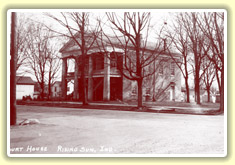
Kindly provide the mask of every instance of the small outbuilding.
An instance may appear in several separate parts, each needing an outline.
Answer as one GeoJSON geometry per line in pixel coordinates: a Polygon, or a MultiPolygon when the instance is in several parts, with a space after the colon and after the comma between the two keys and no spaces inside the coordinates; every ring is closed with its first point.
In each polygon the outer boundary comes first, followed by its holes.
{"type": "Polygon", "coordinates": [[[29,97],[33,98],[34,90],[34,84],[35,84],[33,80],[32,81],[31,77],[21,76],[16,76],[16,98],[17,100],[21,100],[25,95],[25,97],[27,96],[31,96],[29,97]]]}

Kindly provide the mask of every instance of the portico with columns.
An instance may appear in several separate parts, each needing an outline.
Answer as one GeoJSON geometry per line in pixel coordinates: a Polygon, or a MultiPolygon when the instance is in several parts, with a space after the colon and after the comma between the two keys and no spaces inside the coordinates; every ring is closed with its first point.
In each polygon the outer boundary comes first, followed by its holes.
{"type": "MultiPolygon", "coordinates": [[[[114,60],[110,60],[110,55],[114,52],[102,52],[97,49],[92,49],[92,51],[88,52],[85,58],[85,69],[86,89],[87,93],[88,101],[100,101],[102,100],[107,101],[111,100],[118,99],[122,100],[122,83],[117,84],[115,81],[122,82],[122,77],[117,68],[117,64],[113,65],[114,60]],[[111,86],[118,89],[115,89],[110,90],[111,86]]],[[[72,80],[74,81],[74,85],[73,100],[77,100],[81,99],[81,75],[81,54],[79,50],[73,49],[72,45],[68,45],[63,47],[60,51],[62,54],[62,93],[62,97],[65,101],[67,98],[67,83],[72,80]],[[74,62],[74,72],[68,72],[68,60],[73,58],[74,62]]]]}
{"type": "MultiPolygon", "coordinates": [[[[95,44],[87,53],[85,56],[85,67],[84,72],[86,81],[85,85],[87,96],[88,101],[99,101],[122,100],[128,100],[133,98],[137,98],[137,93],[135,93],[136,87],[136,82],[127,79],[119,72],[121,71],[117,69],[117,65],[122,66],[124,61],[122,52],[120,48],[107,47],[100,49],[95,44]]],[[[71,40],[63,46],[60,50],[62,62],[62,99],[65,100],[71,99],[71,94],[68,98],[67,93],[67,85],[69,81],[73,81],[74,85],[74,89],[72,97],[73,100],[81,100],[82,92],[81,67],[81,52],[77,45],[71,40]],[[68,72],[68,67],[70,59],[74,60],[74,72],[68,72]]],[[[170,60],[163,65],[165,65],[163,75],[159,72],[154,75],[160,74],[159,79],[155,84],[155,92],[150,93],[152,99],[153,94],[159,93],[163,95],[164,97],[158,99],[161,100],[175,101],[180,99],[181,91],[181,80],[180,71],[176,67],[172,67],[175,71],[174,75],[170,69],[171,64],[170,60]]],[[[143,97],[147,96],[151,90],[151,86],[146,83],[143,86],[143,97]]],[[[165,53],[161,56],[164,57],[169,58],[165,53]]],[[[153,78],[150,78],[148,82],[152,82],[153,78]]]]}

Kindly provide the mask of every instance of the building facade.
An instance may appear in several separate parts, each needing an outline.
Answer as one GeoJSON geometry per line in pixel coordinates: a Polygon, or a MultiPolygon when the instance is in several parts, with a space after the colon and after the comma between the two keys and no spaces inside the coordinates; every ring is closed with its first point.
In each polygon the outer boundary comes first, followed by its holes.
{"type": "Polygon", "coordinates": [[[23,97],[27,96],[31,96],[29,97],[33,98],[34,90],[34,84],[35,84],[33,80],[32,81],[31,77],[17,76],[16,77],[16,99],[19,100],[23,99],[23,97]]]}
{"type": "MultiPolygon", "coordinates": [[[[110,46],[105,47],[105,51],[101,51],[96,45],[88,51],[85,60],[85,73],[87,88],[86,86],[86,91],[88,95],[88,100],[92,101],[129,100],[135,100],[137,97],[137,82],[126,78],[121,73],[119,66],[125,65],[124,64],[122,53],[119,48],[115,49],[108,47],[110,46]]],[[[181,101],[181,73],[171,58],[168,53],[162,53],[158,59],[150,64],[151,65],[146,66],[146,70],[150,69],[157,66],[158,67],[154,73],[144,78],[143,83],[143,96],[145,101],[181,101]]],[[[63,46],[60,51],[62,60],[62,77],[61,90],[62,96],[65,100],[67,97],[67,90],[68,82],[73,81],[74,83],[78,83],[79,88],[78,91],[79,98],[82,91],[81,85],[81,73],[80,68],[81,56],[81,52],[77,45],[71,40],[63,46]],[[75,60],[74,72],[68,72],[69,59],[75,60]]],[[[175,58],[181,59],[179,56],[175,58]]]]}
{"type": "Polygon", "coordinates": [[[57,81],[52,85],[51,90],[51,95],[53,98],[57,98],[61,97],[61,82],[60,81],[57,81]]]}

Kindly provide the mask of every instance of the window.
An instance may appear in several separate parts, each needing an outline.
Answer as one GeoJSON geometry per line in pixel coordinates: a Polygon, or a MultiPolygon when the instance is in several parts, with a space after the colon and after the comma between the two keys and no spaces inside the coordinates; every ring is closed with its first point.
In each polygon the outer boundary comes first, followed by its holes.
{"type": "Polygon", "coordinates": [[[159,66],[159,74],[163,74],[163,65],[162,62],[159,66]]]}
{"type": "Polygon", "coordinates": [[[135,95],[137,94],[137,89],[135,85],[132,89],[132,94],[135,95]]]}
{"type": "Polygon", "coordinates": [[[56,86],[54,91],[56,92],[56,86]]]}
{"type": "Polygon", "coordinates": [[[115,60],[111,60],[110,62],[111,64],[111,68],[116,68],[117,66],[117,64],[115,60]]]}
{"type": "Polygon", "coordinates": [[[101,55],[97,55],[95,56],[94,57],[93,66],[94,70],[104,69],[104,59],[101,55]]]}
{"type": "Polygon", "coordinates": [[[112,52],[111,54],[110,52],[110,64],[111,68],[117,68],[118,63],[122,62],[120,61],[120,57],[123,57],[121,56],[117,53],[112,52]]]}
{"type": "Polygon", "coordinates": [[[151,93],[151,92],[150,88],[146,88],[146,95],[150,95],[151,93]]]}
{"type": "Polygon", "coordinates": [[[171,75],[174,76],[175,74],[175,63],[173,62],[171,62],[171,75]]]}

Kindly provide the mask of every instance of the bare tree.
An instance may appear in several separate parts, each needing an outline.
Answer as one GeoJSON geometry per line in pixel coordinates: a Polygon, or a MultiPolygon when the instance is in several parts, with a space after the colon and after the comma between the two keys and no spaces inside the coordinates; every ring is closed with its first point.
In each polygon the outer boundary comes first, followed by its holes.
{"type": "Polygon", "coordinates": [[[151,28],[151,20],[150,13],[146,13],[134,12],[133,13],[125,12],[122,17],[114,13],[106,13],[110,27],[113,33],[112,36],[105,33],[103,33],[107,42],[113,49],[115,52],[115,48],[118,48],[122,50],[123,62],[122,66],[117,66],[120,72],[126,79],[137,81],[138,91],[138,106],[140,109],[143,105],[142,101],[143,93],[142,89],[143,83],[143,79],[155,73],[157,67],[147,67],[153,64],[163,51],[161,45],[162,42],[156,42],[155,44],[148,42],[149,36],[149,32],[151,28]],[[145,33],[145,35],[142,34],[145,33]]]}
{"type": "Polygon", "coordinates": [[[27,68],[27,72],[28,72],[35,76],[38,83],[40,87],[40,96],[43,100],[44,99],[45,93],[45,88],[47,69],[47,64],[49,56],[51,51],[49,47],[50,43],[49,42],[50,36],[50,32],[46,29],[40,24],[34,23],[33,23],[29,26],[27,34],[27,51],[25,52],[27,56],[27,65],[26,63],[27,68]]]}
{"type": "Polygon", "coordinates": [[[191,50],[193,54],[194,60],[193,58],[194,64],[191,66],[193,66],[195,87],[195,101],[198,103],[196,104],[200,104],[200,82],[202,77],[205,72],[205,70],[202,71],[202,67],[201,66],[203,58],[207,56],[210,46],[207,42],[209,40],[205,40],[204,36],[199,27],[197,21],[198,23],[199,17],[199,13],[191,12],[193,13],[181,13],[180,16],[181,21],[183,24],[187,34],[190,40],[190,44],[189,45],[191,50]]]}
{"type": "Polygon", "coordinates": [[[167,30],[167,38],[171,40],[172,46],[173,49],[177,49],[180,52],[182,60],[180,60],[173,55],[172,56],[171,50],[169,50],[169,54],[181,72],[183,76],[185,81],[186,93],[186,102],[190,103],[190,93],[188,81],[190,72],[188,68],[189,52],[189,45],[190,43],[189,38],[186,32],[186,29],[185,29],[180,15],[176,15],[175,23],[173,24],[172,28],[167,30]]]}
{"type": "Polygon", "coordinates": [[[220,92],[220,98],[221,96],[220,103],[220,110],[223,111],[224,109],[224,13],[222,12],[214,12],[212,13],[204,13],[202,17],[202,21],[198,20],[198,24],[200,28],[205,36],[209,41],[211,48],[212,53],[207,55],[210,60],[211,60],[215,67],[217,80],[220,92]]]}
{"type": "MultiPolygon", "coordinates": [[[[78,69],[80,68],[81,73],[82,97],[83,105],[84,105],[88,104],[87,97],[87,86],[85,76],[85,59],[89,50],[90,50],[94,43],[99,33],[98,26],[92,29],[91,28],[89,20],[90,13],[84,12],[62,12],[60,13],[61,17],[52,15],[52,14],[47,13],[46,15],[48,16],[59,23],[60,25],[66,29],[66,32],[62,33],[64,32],[59,31],[49,28],[52,31],[62,36],[64,36],[74,41],[74,42],[80,50],[81,52],[81,60],[79,63],[78,58],[78,56],[75,57],[75,66],[79,65],[80,63],[80,67],[75,67],[75,79],[78,79],[78,69]]],[[[78,81],[74,81],[74,100],[78,99],[78,81]]]]}
{"type": "Polygon", "coordinates": [[[27,37],[26,39],[27,35],[27,20],[22,14],[18,13],[17,19],[16,34],[16,43],[17,57],[16,59],[17,63],[16,67],[16,71],[20,71],[19,70],[25,63],[27,58],[26,54],[27,44],[26,45],[27,37]]]}
{"type": "Polygon", "coordinates": [[[204,71],[205,69],[205,72],[202,77],[202,79],[206,89],[208,98],[207,101],[208,102],[210,102],[210,97],[211,87],[214,80],[216,74],[215,72],[215,68],[211,61],[207,58],[204,58],[202,63],[202,67],[204,71]]]}
{"type": "Polygon", "coordinates": [[[56,53],[55,48],[52,47],[50,50],[49,54],[48,55],[48,60],[47,64],[48,70],[48,99],[52,98],[51,97],[51,91],[52,93],[51,88],[53,84],[54,84],[56,79],[59,77],[58,73],[60,69],[61,65],[61,61],[59,57],[57,55],[57,51],[56,53]]]}

